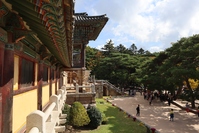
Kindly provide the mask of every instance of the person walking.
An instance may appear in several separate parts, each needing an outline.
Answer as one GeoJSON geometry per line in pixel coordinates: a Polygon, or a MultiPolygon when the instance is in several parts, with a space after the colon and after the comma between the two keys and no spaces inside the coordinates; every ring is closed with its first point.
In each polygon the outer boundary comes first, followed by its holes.
{"type": "Polygon", "coordinates": [[[171,109],[170,114],[170,121],[174,121],[174,114],[173,109],[171,109]]]}
{"type": "Polygon", "coordinates": [[[171,102],[171,98],[169,96],[168,100],[168,104],[170,107],[171,102]]]}
{"type": "Polygon", "coordinates": [[[136,106],[136,112],[137,110],[136,116],[140,116],[140,105],[138,104],[137,108],[136,106]]]}
{"type": "Polygon", "coordinates": [[[152,101],[152,94],[149,99],[149,105],[151,105],[152,101]]]}

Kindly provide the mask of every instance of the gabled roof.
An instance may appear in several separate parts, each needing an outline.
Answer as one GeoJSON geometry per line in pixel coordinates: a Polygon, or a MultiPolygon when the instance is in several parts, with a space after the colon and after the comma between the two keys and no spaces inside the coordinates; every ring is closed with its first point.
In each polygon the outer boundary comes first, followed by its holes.
{"type": "Polygon", "coordinates": [[[82,43],[79,41],[85,41],[85,43],[88,43],[89,40],[96,40],[96,39],[99,35],[101,31],[107,22],[108,20],[108,16],[107,18],[106,14],[97,16],[88,16],[88,14],[84,12],[85,13],[75,13],[75,22],[74,39],[74,43],[82,43]]]}

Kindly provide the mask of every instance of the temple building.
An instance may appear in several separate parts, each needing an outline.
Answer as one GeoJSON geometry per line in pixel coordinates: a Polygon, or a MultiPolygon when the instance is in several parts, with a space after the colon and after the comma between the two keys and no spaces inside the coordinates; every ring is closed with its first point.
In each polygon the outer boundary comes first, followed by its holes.
{"type": "Polygon", "coordinates": [[[76,1],[72,0],[1,0],[0,3],[0,133],[23,133],[26,129],[26,116],[35,110],[45,110],[49,103],[49,97],[54,94],[56,94],[62,85],[66,85],[70,89],[75,89],[77,94],[77,86],[74,85],[82,86],[78,89],[78,94],[86,91],[84,86],[88,85],[89,70],[86,70],[85,61],[85,51],[86,45],[88,45],[90,40],[96,40],[104,26],[106,25],[108,18],[106,15],[90,16],[86,13],[75,13],[74,6],[76,1]],[[62,78],[64,74],[66,78],[62,78]]]}

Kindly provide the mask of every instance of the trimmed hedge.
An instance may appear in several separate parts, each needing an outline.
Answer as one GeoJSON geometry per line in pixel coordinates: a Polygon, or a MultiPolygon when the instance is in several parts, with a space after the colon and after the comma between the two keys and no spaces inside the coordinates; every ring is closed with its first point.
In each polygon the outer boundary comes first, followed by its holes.
{"type": "Polygon", "coordinates": [[[71,107],[70,112],[69,120],[71,125],[78,127],[84,126],[89,124],[90,120],[86,110],[83,105],[79,102],[74,102],[71,107]]]}

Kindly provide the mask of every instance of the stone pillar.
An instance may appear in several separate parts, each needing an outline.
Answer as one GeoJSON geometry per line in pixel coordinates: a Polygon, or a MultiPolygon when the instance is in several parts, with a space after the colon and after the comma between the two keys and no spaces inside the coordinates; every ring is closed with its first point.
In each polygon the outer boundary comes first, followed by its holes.
{"type": "Polygon", "coordinates": [[[93,83],[92,82],[91,87],[92,93],[95,93],[95,84],[93,83]]]}
{"type": "Polygon", "coordinates": [[[77,83],[75,87],[76,89],[76,93],[79,93],[79,85],[77,83]]]}
{"type": "Polygon", "coordinates": [[[64,84],[66,87],[67,83],[67,74],[64,70],[62,73],[63,82],[63,86],[64,84]]]}
{"type": "Polygon", "coordinates": [[[28,133],[33,127],[37,127],[39,130],[39,132],[44,133],[46,132],[46,128],[45,117],[45,113],[41,111],[37,110],[33,112],[26,117],[26,132],[28,133]]]}
{"type": "Polygon", "coordinates": [[[81,70],[81,85],[84,85],[85,81],[85,72],[86,68],[84,66],[81,70]]]}

